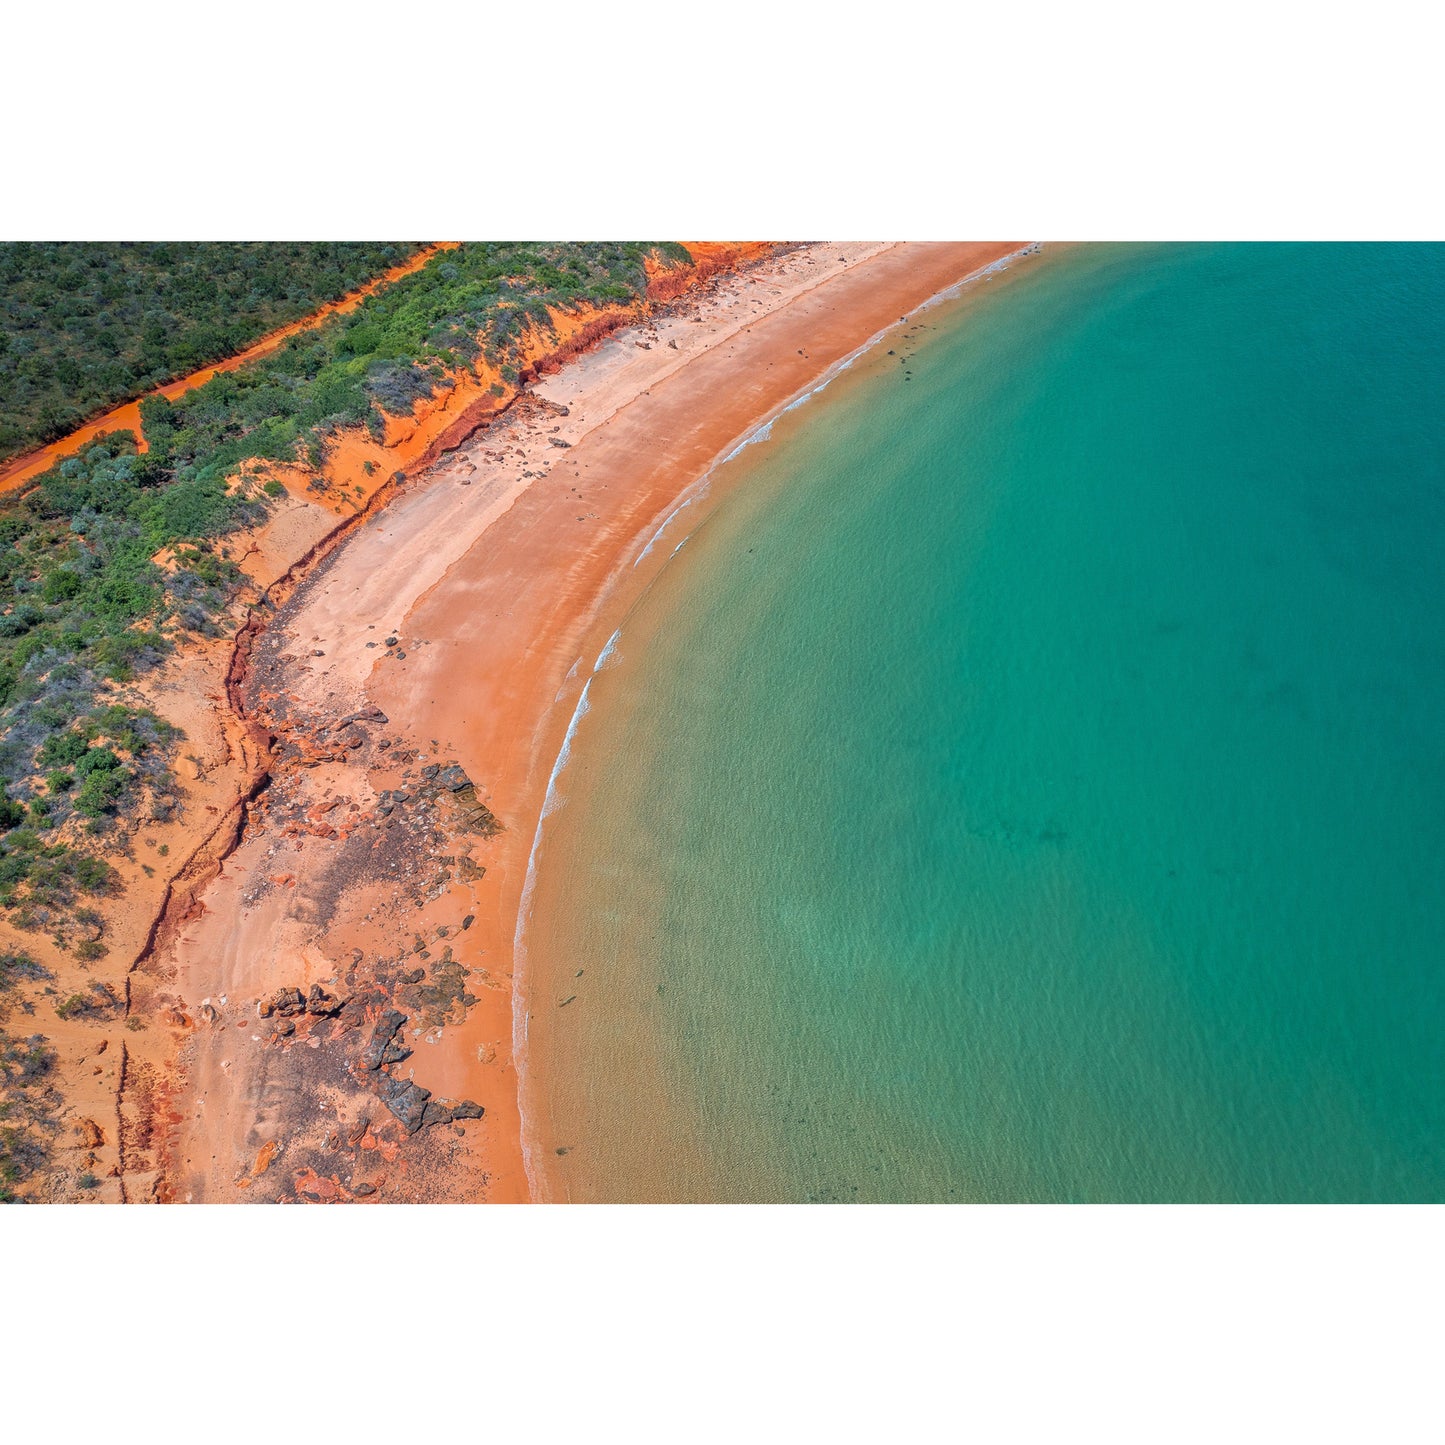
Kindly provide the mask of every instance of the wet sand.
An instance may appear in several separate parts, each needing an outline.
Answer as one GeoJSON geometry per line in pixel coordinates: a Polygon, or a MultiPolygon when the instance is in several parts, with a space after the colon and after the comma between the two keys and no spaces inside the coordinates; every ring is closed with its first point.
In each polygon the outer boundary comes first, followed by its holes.
{"type": "Polygon", "coordinates": [[[242,842],[175,939],[163,971],[191,1010],[224,1014],[188,1042],[165,1169],[174,1199],[274,1198],[284,1177],[300,1198],[527,1199],[513,1042],[514,941],[532,846],[549,778],[586,677],[609,634],[666,554],[633,565],[676,503],[738,439],[881,330],[924,301],[1014,250],[1019,243],[808,246],[680,298],[671,315],[634,324],[568,364],[366,521],[303,586],[267,631],[247,686],[249,711],[283,741],[274,783],[258,801],[242,842]],[[402,998],[410,966],[442,957],[466,969],[466,996],[429,1015],[402,1001],[412,1055],[394,1069],[440,1098],[480,1102],[486,1116],[404,1136],[356,1083],[351,1064],[380,1003],[351,1025],[304,1020],[300,1038],[267,1036],[253,1003],[280,986],[402,998]],[[447,796],[421,769],[457,763],[476,792],[447,796]],[[491,810],[501,830],[473,831],[471,802],[491,810]],[[367,708],[386,721],[341,724],[367,708]]]}

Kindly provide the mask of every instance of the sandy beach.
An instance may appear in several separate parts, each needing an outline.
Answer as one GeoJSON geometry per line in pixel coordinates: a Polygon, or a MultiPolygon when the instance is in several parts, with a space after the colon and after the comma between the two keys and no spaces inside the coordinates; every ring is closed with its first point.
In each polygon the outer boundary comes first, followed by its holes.
{"type": "Polygon", "coordinates": [[[681,498],[746,433],[887,326],[1021,244],[811,244],[711,279],[540,379],[506,411],[374,508],[270,617],[229,689],[251,738],[271,741],[267,775],[247,802],[235,850],[147,949],[132,979],[140,1002],[164,1003],[188,1024],[152,1115],[156,1197],[179,1200],[527,1200],[514,1042],[516,924],[547,783],[590,667],[617,621],[663,563],[663,548],[634,565],[681,498]],[[310,1003],[275,1010],[264,1002],[291,988],[310,1003]]]}

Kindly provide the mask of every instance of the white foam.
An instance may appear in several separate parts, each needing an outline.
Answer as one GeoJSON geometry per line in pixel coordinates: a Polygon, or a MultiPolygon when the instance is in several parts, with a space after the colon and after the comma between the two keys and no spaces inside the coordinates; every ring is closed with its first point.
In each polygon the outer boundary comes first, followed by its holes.
{"type": "MultiPolygon", "coordinates": [[[[634,561],[633,565],[634,569],[649,556],[675,518],[705,491],[694,486],[667,516],[634,561]]],[[[711,467],[702,480],[711,473],[711,467]]]]}
{"type": "Polygon", "coordinates": [[[581,722],[590,709],[590,676],[581,693],[551,773],[528,859],[514,936],[513,955],[513,1059],[518,1078],[518,1094],[523,1160],[531,1198],[540,1200],[540,1180],[533,1166],[524,1108],[527,1063],[528,1017],[524,936],[537,876],[536,866],[546,819],[564,803],[558,784],[570,758],[574,740],[581,722]]]}
{"type": "Polygon", "coordinates": [[[612,634],[599,656],[593,670],[594,674],[601,670],[604,666],[614,655],[622,634],[620,627],[612,634]]]}

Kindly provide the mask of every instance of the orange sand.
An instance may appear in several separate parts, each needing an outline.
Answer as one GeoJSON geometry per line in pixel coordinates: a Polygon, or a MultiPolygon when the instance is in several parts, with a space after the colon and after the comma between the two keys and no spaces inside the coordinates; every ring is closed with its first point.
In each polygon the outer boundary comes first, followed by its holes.
{"type": "MultiPolygon", "coordinates": [[[[257,988],[333,979],[314,947],[309,894],[289,892],[289,910],[252,912],[226,891],[245,860],[222,872],[244,828],[252,841],[273,828],[315,868],[331,841],[356,835],[360,805],[333,794],[349,770],[328,766],[304,772],[300,818],[273,804],[294,780],[294,762],[279,758],[265,729],[234,711],[252,640],[277,605],[368,515],[394,501],[414,474],[516,397],[498,378],[464,376],[413,417],[392,419],[382,446],[360,430],[336,437],[318,487],[301,468],[278,469],[289,490],[260,527],[226,544],[254,585],[234,605],[240,640],[187,645],[126,692],[185,731],[176,774],[186,805],[172,821],[157,823],[143,807],[127,822],[131,843],[111,851],[124,888],[105,903],[107,955],[87,964],[39,934],[22,934],[0,918],[0,946],[34,952],[54,974],[53,990],[34,989],[35,1020],[57,1051],[64,1116],[76,1123],[53,1142],[53,1165],[23,1187],[27,1197],[60,1201],[193,1197],[176,1147],[187,1105],[212,1093],[229,1094],[238,1134],[228,1142],[242,1166],[200,1190],[199,1197],[354,1199],[329,1153],[298,1161],[299,1133],[281,1134],[277,1110],[256,1106],[273,1076],[272,1099],[296,1099],[296,1057],[272,1049],[258,1071],[255,996],[238,1004],[227,991],[229,952],[188,967],[185,934],[211,909],[223,918],[293,920],[274,935],[242,927],[227,933],[227,950],[245,941],[271,951],[246,958],[237,973],[257,988]],[[55,1003],[101,984],[121,1003],[110,1011],[60,1020],[55,1003]],[[89,1191],[77,1182],[86,1170],[102,1179],[89,1191]],[[196,1067],[176,1074],[177,1050],[196,1067]],[[215,988],[203,987],[207,967],[221,978],[215,988]]],[[[521,1198],[525,1182],[448,1162],[447,1148],[402,1145],[386,1121],[360,1138],[356,1153],[392,1174],[365,1181],[389,1198],[521,1198]],[[430,1160],[432,1178],[417,1181],[430,1160]]],[[[501,1087],[487,1091],[489,1119],[452,1127],[452,1136],[474,1131],[477,1159],[514,1157],[517,1126],[509,1047],[511,1003],[507,982],[480,969],[472,977],[477,997],[464,1028],[475,1044],[475,1073],[495,1072],[501,1087]]],[[[524,375],[550,372],[638,314],[615,309],[556,317],[557,338],[533,338],[524,375]]],[[[685,304],[713,310],[701,275],[765,255],[771,246],[699,246],[701,265],[680,274],[703,293],[685,304]]],[[[426,932],[426,908],[399,907],[388,884],[354,889],[361,911],[426,932]]],[[[459,909],[471,907],[466,889],[454,885],[428,903],[438,928],[455,927],[459,909]]],[[[396,927],[364,928],[365,918],[347,925],[376,954],[386,953],[396,927]]],[[[451,1056],[430,1082],[457,1095],[451,1056]]],[[[656,363],[639,340],[627,354],[633,371],[656,363]]],[[[252,462],[232,485],[256,485],[269,469],[252,462]]],[[[441,469],[454,477],[473,466],[462,456],[441,469]]],[[[360,797],[389,781],[377,774],[357,788],[360,797]]],[[[308,1025],[297,1034],[302,1046],[321,1046],[308,1025]]]]}
{"type": "MultiPolygon", "coordinates": [[[[651,571],[630,565],[683,492],[740,436],[871,336],[934,294],[1016,248],[1014,244],[813,245],[709,284],[662,319],[638,322],[535,386],[527,399],[373,513],[283,610],[265,639],[273,660],[250,687],[259,717],[324,736],[326,720],[379,705],[390,732],[424,761],[459,761],[504,829],[487,840],[468,837],[442,816],[432,848],[412,855],[400,878],[347,871],[360,843],[380,850],[387,836],[376,798],[401,778],[401,767],[304,754],[251,810],[252,824],[158,969],[191,1016],[207,997],[227,996],[233,1021],[193,1035],[163,1160],[174,1198],[252,1198],[304,1154],[320,1130],[286,1112],[296,1082],[282,1052],[255,1036],[254,1000],[276,986],[336,980],[352,958],[380,956],[417,933],[430,943],[446,927],[479,1001],[464,1021],[428,1031],[399,1072],[441,1095],[479,1099],[487,1117],[453,1130],[444,1155],[391,1140],[384,1127],[361,1141],[391,1151],[380,1198],[527,1198],[511,1037],[513,940],[530,849],[548,778],[588,666],[651,571]],[[425,888],[445,856],[486,870],[466,883],[443,867],[444,886],[425,888]],[[394,633],[404,657],[365,646],[394,633]]],[[[298,1197],[350,1198],[346,1178],[307,1166],[291,1170],[298,1197]]],[[[356,1106],[333,1090],[319,1101],[348,1127],[356,1106]]]]}

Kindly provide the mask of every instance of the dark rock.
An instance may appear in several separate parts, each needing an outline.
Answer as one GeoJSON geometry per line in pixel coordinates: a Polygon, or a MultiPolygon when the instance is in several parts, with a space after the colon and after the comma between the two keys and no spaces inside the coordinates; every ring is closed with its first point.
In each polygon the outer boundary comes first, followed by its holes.
{"type": "Polygon", "coordinates": [[[351,1191],[356,1197],[363,1198],[369,1197],[376,1192],[375,1187],[367,1183],[363,1183],[352,1186],[351,1191]]]}
{"type": "Polygon", "coordinates": [[[475,1119],[483,1117],[485,1112],[483,1106],[467,1099],[454,1104],[451,1108],[451,1115],[453,1120],[475,1119]]]}
{"type": "Polygon", "coordinates": [[[548,439],[550,445],[556,448],[563,449],[569,449],[571,444],[557,437],[551,437],[548,439]]]}
{"type": "Polygon", "coordinates": [[[413,1050],[397,1038],[393,1038],[385,1047],[381,1056],[381,1061],[383,1065],[402,1062],[412,1054],[413,1050]]]}
{"type": "Polygon", "coordinates": [[[380,1096],[387,1107],[407,1130],[409,1134],[414,1134],[422,1127],[428,1102],[431,1098],[430,1091],[411,1082],[397,1079],[382,1074],[379,1087],[380,1096]]]}
{"type": "Polygon", "coordinates": [[[306,1001],[306,1011],[313,1015],[329,1017],[339,1014],[346,1001],[327,992],[318,985],[312,985],[306,1001]]]}
{"type": "Polygon", "coordinates": [[[425,976],[425,969],[420,967],[405,973],[400,976],[400,984],[407,985],[418,983],[424,980],[425,976]]]}
{"type": "Polygon", "coordinates": [[[458,792],[470,786],[471,782],[464,770],[458,765],[452,764],[438,772],[435,777],[435,781],[438,786],[453,792],[458,792]]]}
{"type": "Polygon", "coordinates": [[[422,1127],[429,1127],[440,1124],[450,1123],[454,1117],[452,1109],[434,1100],[426,1103],[422,1118],[422,1127]]]}
{"type": "Polygon", "coordinates": [[[405,651],[398,649],[395,653],[396,659],[403,659],[406,655],[405,651]]]}
{"type": "Polygon", "coordinates": [[[433,763],[422,767],[421,771],[421,775],[428,780],[435,779],[441,770],[441,765],[433,763]]]}
{"type": "Polygon", "coordinates": [[[464,826],[470,831],[489,837],[494,836],[501,831],[501,825],[493,813],[485,805],[476,801],[474,792],[469,806],[463,820],[464,826]]]}
{"type": "Polygon", "coordinates": [[[475,915],[467,915],[463,920],[461,926],[464,931],[469,929],[475,920],[475,915]]]}
{"type": "MultiPolygon", "coordinates": [[[[298,987],[280,989],[270,1000],[270,1010],[283,1016],[292,1016],[306,1012],[306,999],[298,987]]],[[[270,1016],[267,1012],[262,1016],[270,1016]]]]}
{"type": "Polygon", "coordinates": [[[358,1067],[365,1071],[374,1071],[380,1068],[384,1054],[397,1032],[406,1021],[407,1016],[394,1009],[386,1009],[377,1020],[371,1038],[363,1049],[358,1059],[358,1067]]]}
{"type": "Polygon", "coordinates": [[[397,644],[399,639],[395,636],[391,636],[385,639],[385,646],[389,647],[395,647],[397,644]]]}

